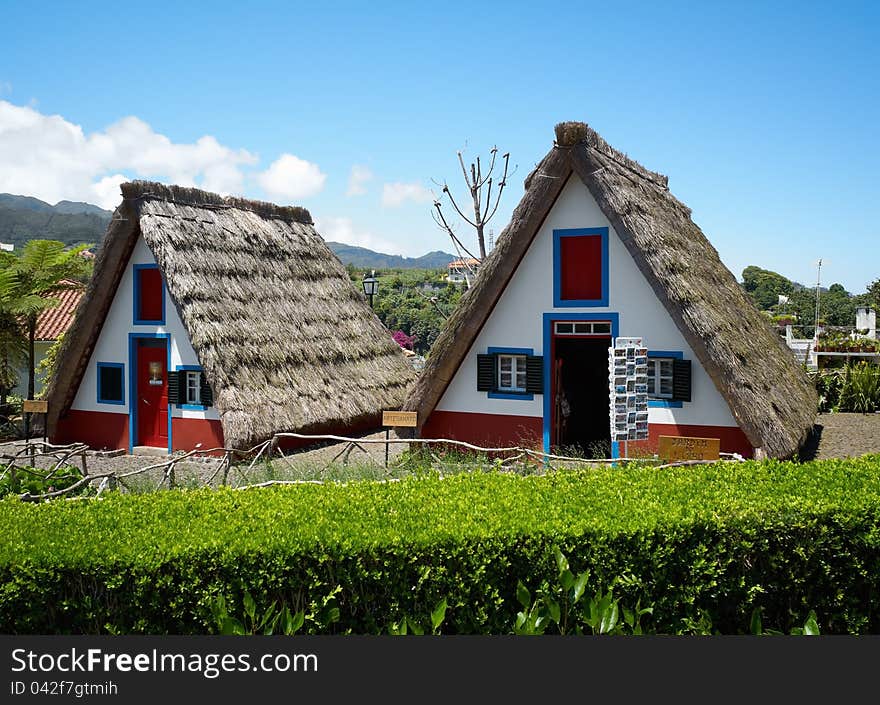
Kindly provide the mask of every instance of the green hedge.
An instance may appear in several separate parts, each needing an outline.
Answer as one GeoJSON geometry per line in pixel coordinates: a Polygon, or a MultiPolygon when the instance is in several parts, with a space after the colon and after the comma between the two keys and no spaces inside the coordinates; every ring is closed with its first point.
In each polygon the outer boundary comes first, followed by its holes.
{"type": "Polygon", "coordinates": [[[722,634],[746,631],[753,608],[762,607],[765,625],[787,632],[814,609],[823,633],[880,633],[880,455],[853,460],[805,463],[755,462],[664,469],[615,468],[524,477],[484,471],[444,478],[431,475],[390,483],[310,484],[246,490],[167,491],[144,495],[110,495],[95,499],[26,504],[10,498],[0,502],[0,628],[3,633],[204,633],[212,630],[211,604],[220,594],[237,606],[247,590],[259,605],[280,604],[306,612],[305,633],[382,633],[401,616],[424,617],[444,596],[449,604],[443,633],[510,634],[515,613],[517,580],[533,589],[542,578],[556,575],[550,547],[559,546],[575,570],[591,569],[591,591],[612,585],[624,604],[653,605],[646,630],[680,634],[688,624],[706,617],[722,634]]]}

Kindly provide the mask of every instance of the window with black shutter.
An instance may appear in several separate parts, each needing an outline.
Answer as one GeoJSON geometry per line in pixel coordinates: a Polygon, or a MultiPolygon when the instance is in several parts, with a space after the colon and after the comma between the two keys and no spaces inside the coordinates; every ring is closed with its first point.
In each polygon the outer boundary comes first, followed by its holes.
{"type": "Polygon", "coordinates": [[[677,357],[654,355],[649,354],[647,373],[647,386],[648,394],[651,399],[670,401],[691,401],[691,361],[677,357]]]}
{"type": "Polygon", "coordinates": [[[492,352],[477,355],[477,390],[508,395],[526,395],[543,393],[543,357],[517,352],[492,352]]]}
{"type": "Polygon", "coordinates": [[[181,369],[169,376],[169,399],[172,403],[183,406],[208,407],[213,405],[213,393],[205,378],[203,372],[199,369],[181,369]]]}

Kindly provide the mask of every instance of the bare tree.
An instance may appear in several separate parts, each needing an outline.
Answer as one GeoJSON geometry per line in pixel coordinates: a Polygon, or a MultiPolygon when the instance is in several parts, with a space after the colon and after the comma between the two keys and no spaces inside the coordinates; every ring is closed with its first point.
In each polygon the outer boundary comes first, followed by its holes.
{"type": "Polygon", "coordinates": [[[473,216],[466,215],[457,203],[445,180],[442,185],[442,195],[434,201],[432,215],[438,226],[445,230],[450,237],[459,256],[465,264],[465,268],[472,276],[476,273],[467,263],[465,255],[481,263],[486,258],[486,248],[484,232],[485,227],[497,211],[503,191],[507,183],[509,163],[509,153],[502,154],[503,170],[500,180],[496,181],[494,175],[498,150],[495,146],[490,152],[491,158],[488,168],[484,175],[479,155],[470,165],[470,170],[466,167],[461,150],[457,153],[465,183],[473,205],[473,216]],[[479,257],[475,256],[462,242],[450,225],[442,210],[443,195],[447,196],[455,211],[462,219],[476,230],[479,257]]]}

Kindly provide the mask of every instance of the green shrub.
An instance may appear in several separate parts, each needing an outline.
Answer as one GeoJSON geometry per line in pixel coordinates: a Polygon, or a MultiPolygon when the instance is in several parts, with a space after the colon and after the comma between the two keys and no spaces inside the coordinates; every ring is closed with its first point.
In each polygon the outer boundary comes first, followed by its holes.
{"type": "Polygon", "coordinates": [[[394,482],[286,486],[247,490],[182,490],[135,496],[106,493],[99,499],[30,504],[6,498],[0,508],[0,629],[4,633],[204,633],[218,630],[217,605],[255,605],[247,613],[303,615],[299,633],[384,634],[404,616],[413,624],[435,625],[438,605],[445,599],[442,633],[509,634],[524,593],[516,588],[522,582],[532,595],[546,594],[560,574],[552,548],[564,553],[575,577],[587,572],[582,594],[597,597],[596,614],[605,614],[615,601],[630,609],[650,607],[639,622],[644,632],[679,633],[707,628],[722,633],[745,633],[757,608],[765,631],[791,632],[814,609],[822,633],[880,633],[880,455],[857,459],[807,463],[751,462],[676,468],[618,467],[530,476],[483,472],[442,478],[432,474],[394,482]]]}
{"type": "Polygon", "coordinates": [[[842,371],[836,370],[818,370],[809,373],[816,388],[818,395],[818,412],[825,413],[837,410],[844,379],[842,371]]]}
{"type": "Polygon", "coordinates": [[[880,409],[880,367],[863,361],[856,364],[847,366],[839,398],[838,410],[851,412],[870,413],[880,409]]]}
{"type": "MultiPolygon", "coordinates": [[[[77,469],[71,466],[63,467],[53,473],[48,470],[16,467],[11,470],[6,466],[0,466],[0,497],[12,494],[17,495],[27,492],[32,495],[39,495],[50,491],[65,489],[80,480],[82,476],[77,469]]],[[[78,494],[85,494],[92,491],[89,487],[83,485],[82,489],[72,490],[78,494]]]]}

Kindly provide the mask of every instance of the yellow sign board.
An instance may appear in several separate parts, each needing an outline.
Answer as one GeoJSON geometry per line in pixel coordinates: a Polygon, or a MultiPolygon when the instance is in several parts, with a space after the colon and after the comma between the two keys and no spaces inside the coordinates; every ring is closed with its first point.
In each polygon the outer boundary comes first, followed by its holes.
{"type": "Polygon", "coordinates": [[[47,413],[48,407],[48,400],[23,400],[23,413],[47,413]]]}
{"type": "Polygon", "coordinates": [[[658,454],[660,458],[671,461],[684,460],[718,460],[720,456],[720,439],[714,438],[680,437],[660,435],[659,440],[658,454]]]}
{"type": "Polygon", "coordinates": [[[388,427],[417,427],[417,412],[413,411],[383,411],[382,425],[388,427]]]}

